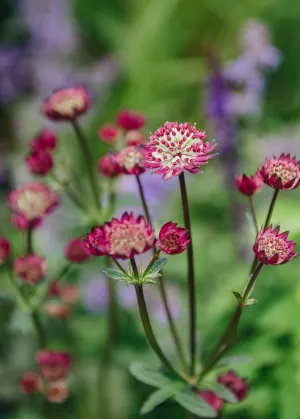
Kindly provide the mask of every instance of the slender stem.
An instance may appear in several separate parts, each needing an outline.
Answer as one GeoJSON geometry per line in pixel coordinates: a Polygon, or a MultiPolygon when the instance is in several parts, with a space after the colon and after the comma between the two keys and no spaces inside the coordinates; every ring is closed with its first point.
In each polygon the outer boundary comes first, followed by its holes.
{"type": "Polygon", "coordinates": [[[190,328],[190,355],[191,359],[190,370],[191,375],[194,375],[195,371],[196,344],[196,312],[195,289],[194,264],[193,249],[193,245],[191,231],[191,226],[189,208],[187,192],[184,174],[183,172],[179,177],[181,194],[183,212],[184,220],[185,227],[188,232],[191,243],[187,249],[188,267],[188,274],[189,296],[189,306],[190,328]]]}
{"type": "Polygon", "coordinates": [[[230,348],[234,342],[238,328],[242,312],[247,303],[248,299],[252,292],[257,278],[263,266],[260,262],[255,271],[248,282],[245,289],[242,294],[241,298],[233,315],[225,331],[209,359],[206,365],[200,375],[199,380],[200,381],[206,376],[221,358],[230,348]]]}
{"type": "MultiPolygon", "coordinates": [[[[161,276],[159,279],[160,288],[160,292],[165,312],[167,317],[168,323],[173,340],[180,360],[185,369],[187,370],[187,362],[185,356],[173,318],[171,312],[167,296],[166,288],[165,288],[163,271],[161,271],[161,276]]],[[[136,177],[140,196],[145,214],[147,220],[149,224],[153,226],[151,219],[149,210],[145,196],[143,187],[139,174],[136,177]]],[[[146,269],[144,273],[145,275],[151,268],[155,261],[159,256],[160,251],[154,246],[153,249],[153,257],[151,261],[146,269]]]]}
{"type": "Polygon", "coordinates": [[[80,199],[75,190],[73,190],[71,186],[67,184],[62,181],[53,173],[51,173],[51,178],[61,187],[62,187],[66,194],[73,203],[76,206],[81,210],[86,213],[88,210],[82,203],[80,199]]]}
{"type": "Polygon", "coordinates": [[[99,193],[97,185],[97,180],[96,180],[93,168],[93,157],[91,153],[85,136],[77,120],[72,120],[71,123],[75,132],[80,146],[82,150],[86,165],[87,171],[88,177],[89,175],[90,184],[92,189],[93,195],[97,209],[100,209],[99,193]]]}
{"type": "Polygon", "coordinates": [[[136,175],[137,184],[138,184],[139,193],[142,203],[145,214],[147,220],[150,225],[153,225],[151,219],[149,209],[146,200],[143,187],[139,175],[136,175]]]}
{"type": "Polygon", "coordinates": [[[115,258],[112,258],[113,261],[116,265],[123,273],[123,274],[127,276],[127,272],[126,271],[121,265],[115,258]]]}
{"type": "Polygon", "coordinates": [[[137,265],[135,260],[133,256],[130,260],[133,272],[136,279],[140,278],[139,277],[139,274],[137,265]]]}
{"type": "Polygon", "coordinates": [[[271,203],[266,219],[264,226],[264,230],[269,226],[274,209],[276,202],[277,199],[279,194],[280,189],[275,189],[271,203]]]}
{"type": "Polygon", "coordinates": [[[31,320],[38,338],[39,344],[39,345],[41,348],[45,348],[46,346],[46,338],[43,327],[42,323],[38,314],[37,311],[32,311],[31,314],[31,320]]]}
{"type": "Polygon", "coordinates": [[[33,222],[31,221],[30,220],[27,232],[26,241],[26,254],[29,255],[33,253],[33,222]]]}
{"type": "Polygon", "coordinates": [[[251,196],[249,196],[249,204],[252,217],[255,227],[256,231],[256,234],[258,234],[259,230],[257,220],[256,214],[253,201],[253,197],[251,196]]]}
{"type": "Polygon", "coordinates": [[[152,348],[156,354],[163,364],[169,371],[178,375],[178,374],[171,364],[165,356],[160,347],[157,341],[153,331],[148,312],[144,295],[142,285],[136,285],[135,288],[137,299],[140,315],[146,336],[149,343],[152,348]]]}

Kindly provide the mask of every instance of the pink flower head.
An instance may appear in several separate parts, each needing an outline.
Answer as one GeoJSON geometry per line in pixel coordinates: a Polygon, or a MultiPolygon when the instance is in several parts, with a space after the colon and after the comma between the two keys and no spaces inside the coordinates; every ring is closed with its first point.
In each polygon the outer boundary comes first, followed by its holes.
{"type": "Polygon", "coordinates": [[[198,130],[195,125],[189,125],[188,123],[166,122],[163,126],[158,129],[154,134],[150,136],[150,140],[144,145],[144,155],[143,164],[145,168],[153,169],[154,173],[161,174],[163,179],[169,179],[180,174],[185,170],[194,174],[200,172],[200,166],[204,165],[216,155],[211,154],[215,147],[215,143],[204,141],[206,138],[206,131],[198,130]]]}
{"type": "Polygon", "coordinates": [[[228,388],[236,397],[238,401],[241,401],[245,399],[247,395],[249,390],[249,386],[248,381],[238,376],[235,372],[231,371],[226,372],[228,373],[218,376],[218,382],[228,388]]]}
{"type": "Polygon", "coordinates": [[[116,154],[112,153],[108,153],[102,157],[98,160],[98,170],[100,174],[109,178],[113,178],[119,176],[120,174],[120,168],[116,160],[116,154]]]}
{"type": "Polygon", "coordinates": [[[16,214],[14,214],[11,216],[11,220],[12,224],[17,230],[22,231],[28,231],[29,227],[34,228],[36,228],[40,226],[41,224],[41,218],[37,218],[30,222],[29,220],[22,215],[16,214]]]}
{"type": "Polygon", "coordinates": [[[236,188],[244,195],[249,196],[249,197],[254,195],[259,191],[260,191],[263,186],[264,183],[260,174],[258,173],[257,173],[253,176],[248,176],[244,174],[242,174],[236,177],[235,184],[236,188]]]}
{"type": "Polygon", "coordinates": [[[59,380],[63,378],[68,374],[71,364],[71,358],[69,354],[64,352],[59,352],[47,350],[41,350],[36,353],[36,360],[39,366],[41,373],[45,380],[50,381],[54,381],[59,380]]]}
{"type": "Polygon", "coordinates": [[[69,304],[75,303],[77,301],[79,297],[79,293],[78,288],[75,284],[63,284],[55,282],[51,284],[48,295],[61,298],[62,301],[69,304]]]}
{"type": "Polygon", "coordinates": [[[287,240],[288,232],[284,232],[280,234],[279,230],[280,230],[279,226],[273,229],[271,224],[267,229],[261,231],[258,235],[254,244],[253,249],[259,261],[264,264],[268,264],[275,265],[284,264],[290,261],[300,254],[295,252],[296,243],[292,241],[287,240]]]}
{"type": "Polygon", "coordinates": [[[32,372],[26,372],[20,381],[19,384],[22,392],[26,394],[31,394],[35,393],[39,391],[41,387],[41,380],[39,376],[36,373],[32,372]]]}
{"type": "Polygon", "coordinates": [[[29,182],[19,187],[12,191],[9,195],[9,206],[16,214],[21,215],[29,221],[33,221],[41,218],[52,211],[58,204],[58,197],[47,185],[37,182],[29,182]]]}
{"type": "Polygon", "coordinates": [[[44,130],[40,132],[40,134],[36,137],[35,137],[31,143],[31,150],[34,152],[46,151],[47,152],[53,151],[56,147],[57,143],[57,138],[55,134],[50,131],[46,130],[44,130]]]}
{"type": "Polygon", "coordinates": [[[120,134],[120,128],[115,125],[111,124],[105,124],[99,129],[98,133],[100,140],[101,140],[107,143],[114,143],[119,138],[120,134]]]}
{"type": "Polygon", "coordinates": [[[47,264],[45,259],[37,255],[33,254],[32,255],[20,256],[15,259],[13,268],[15,273],[23,280],[29,284],[34,285],[40,282],[40,281],[47,273],[47,264]]]}
{"type": "Polygon", "coordinates": [[[127,146],[119,152],[116,156],[116,161],[120,168],[120,171],[125,174],[139,175],[145,172],[145,168],[143,167],[141,162],[142,160],[142,154],[141,150],[137,147],[133,146],[127,146]]]}
{"type": "Polygon", "coordinates": [[[294,189],[298,187],[300,183],[300,162],[296,160],[296,157],[291,158],[289,154],[282,154],[278,159],[274,156],[269,159],[266,159],[263,165],[260,167],[259,172],[265,184],[266,184],[275,189],[288,190],[294,189]]]}
{"type": "Polygon", "coordinates": [[[126,130],[136,130],[140,129],[145,125],[146,121],[146,120],[145,116],[141,113],[137,111],[129,110],[124,110],[119,113],[117,117],[117,122],[120,126],[126,130]]]}
{"type": "Polygon", "coordinates": [[[43,311],[49,316],[61,319],[65,319],[69,317],[71,311],[69,306],[65,303],[60,301],[52,301],[45,303],[43,306],[43,311]]]}
{"type": "Polygon", "coordinates": [[[114,218],[109,222],[101,226],[94,227],[88,235],[85,241],[87,247],[91,253],[98,256],[107,255],[114,257],[112,258],[128,259],[134,256],[134,255],[143,253],[152,248],[155,241],[154,232],[150,224],[149,225],[143,216],[136,217],[131,213],[124,212],[120,220],[114,218]]]}
{"type": "Polygon", "coordinates": [[[137,146],[141,144],[145,143],[145,136],[141,131],[137,130],[131,130],[127,132],[125,138],[125,142],[127,146],[137,146]]]}
{"type": "Polygon", "coordinates": [[[82,238],[77,237],[70,240],[65,248],[64,252],[66,259],[67,259],[71,262],[75,263],[79,263],[87,261],[91,257],[90,253],[86,247],[82,238]]]}
{"type": "Polygon", "coordinates": [[[6,263],[8,260],[10,253],[10,245],[9,241],[5,238],[0,236],[0,266],[6,263]]]}
{"type": "Polygon", "coordinates": [[[185,228],[177,227],[177,223],[169,222],[164,224],[161,229],[159,235],[159,239],[157,243],[157,247],[165,253],[173,255],[182,253],[186,249],[190,242],[187,230],[185,228]]]}
{"type": "Polygon", "coordinates": [[[51,120],[75,120],[79,116],[87,111],[90,105],[90,98],[85,88],[81,87],[72,87],[68,88],[64,88],[54,91],[52,95],[47,99],[45,101],[42,108],[43,113],[51,120]]]}
{"type": "Polygon", "coordinates": [[[62,380],[58,381],[57,381],[49,383],[47,387],[46,393],[46,397],[49,402],[54,403],[62,403],[68,398],[69,394],[68,387],[66,382],[62,380]]]}
{"type": "Polygon", "coordinates": [[[224,404],[224,401],[213,392],[208,390],[204,390],[199,392],[199,396],[208,404],[217,412],[221,410],[224,404]]]}
{"type": "Polygon", "coordinates": [[[46,151],[40,151],[38,152],[31,152],[26,159],[26,164],[29,171],[34,174],[42,176],[45,175],[51,171],[53,167],[53,159],[50,153],[46,151]]]}

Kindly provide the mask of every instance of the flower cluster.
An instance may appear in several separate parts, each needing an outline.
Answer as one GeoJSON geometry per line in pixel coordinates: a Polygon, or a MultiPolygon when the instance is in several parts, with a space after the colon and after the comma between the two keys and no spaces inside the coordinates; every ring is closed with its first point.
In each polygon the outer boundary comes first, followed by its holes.
{"type": "Polygon", "coordinates": [[[38,392],[42,392],[49,402],[56,403],[62,403],[68,398],[68,387],[65,380],[68,374],[71,364],[71,359],[68,353],[62,352],[57,352],[46,350],[39,350],[36,355],[36,361],[39,367],[40,375],[33,372],[26,372],[20,381],[20,387],[23,392],[27,394],[32,394],[38,392]]]}
{"type": "Polygon", "coordinates": [[[31,285],[35,285],[40,282],[43,277],[47,274],[47,264],[45,259],[35,254],[24,256],[20,256],[15,259],[13,267],[15,274],[21,278],[22,280],[31,285]]]}
{"type": "Polygon", "coordinates": [[[214,157],[213,151],[215,147],[215,143],[206,141],[206,133],[201,130],[197,130],[196,126],[185,123],[180,124],[176,122],[167,122],[152,135],[150,136],[150,140],[144,145],[143,162],[144,168],[151,169],[156,173],[162,175],[163,179],[169,179],[180,174],[185,170],[195,174],[200,172],[200,167],[205,164],[214,157]]]}

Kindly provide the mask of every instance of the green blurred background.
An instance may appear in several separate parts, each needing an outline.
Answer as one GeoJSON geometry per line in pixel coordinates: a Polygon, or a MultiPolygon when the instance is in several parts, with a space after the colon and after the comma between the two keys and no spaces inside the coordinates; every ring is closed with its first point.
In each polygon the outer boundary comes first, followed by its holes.
{"type": "MultiPolygon", "coordinates": [[[[207,130],[209,139],[215,135],[212,125],[205,116],[205,81],[208,76],[206,53],[208,48],[215,47],[223,63],[236,58],[240,54],[239,37],[240,29],[248,19],[258,19],[269,27],[272,42],[281,53],[281,63],[276,70],[266,76],[261,113],[255,117],[238,119],[237,154],[236,170],[253,173],[266,156],[283,151],[293,153],[299,151],[300,84],[299,79],[300,1],[266,0],[229,0],[225,3],[220,0],[80,0],[73,1],[29,0],[17,2],[1,0],[1,37],[0,74],[1,126],[0,130],[1,162],[6,177],[3,181],[0,222],[0,233],[12,238],[16,255],[21,247],[20,238],[8,224],[9,216],[5,202],[7,189],[26,177],[23,160],[30,140],[45,122],[39,112],[41,100],[55,87],[71,81],[82,81],[92,86],[94,109],[83,123],[96,159],[107,150],[97,139],[97,131],[101,124],[114,121],[116,113],[123,108],[139,109],[148,117],[147,132],[153,131],[167,120],[191,121],[207,130]],[[6,53],[16,50],[16,61],[12,71],[7,71],[6,53]],[[13,88],[20,82],[19,91],[11,93],[5,90],[13,75],[13,88]]],[[[260,303],[244,311],[237,343],[231,353],[251,356],[251,363],[235,366],[238,372],[249,379],[252,387],[248,397],[241,405],[226,407],[225,417],[229,419],[300,419],[300,304],[299,261],[279,267],[265,267],[254,294],[260,303]]],[[[215,158],[204,170],[204,174],[190,177],[188,181],[196,256],[199,346],[205,357],[225,326],[235,303],[232,291],[242,290],[251,261],[254,236],[249,220],[246,198],[239,197],[233,186],[225,183],[223,159],[215,158]]],[[[96,418],[95,407],[105,390],[112,419],[136,419],[141,403],[152,390],[129,377],[128,366],[132,360],[155,358],[148,350],[135,309],[120,309],[118,347],[113,356],[114,364],[105,375],[96,371],[106,332],[105,308],[91,313],[85,302],[80,300],[68,322],[68,337],[65,326],[54,320],[47,322],[54,347],[70,349],[78,355],[78,380],[74,379],[74,396],[63,406],[52,406],[49,417],[64,418],[79,417],[96,418]]],[[[0,309],[0,418],[40,418],[38,411],[18,389],[18,380],[25,370],[33,368],[34,338],[26,317],[15,310],[12,300],[2,297],[0,309]]],[[[62,250],[67,238],[83,230],[72,228],[80,217],[66,200],[64,209],[46,225],[37,240],[38,246],[48,257],[53,270],[63,261],[62,250]]],[[[299,194],[297,190],[280,195],[273,220],[292,232],[292,239],[300,241],[299,194]]],[[[178,288],[181,299],[179,303],[181,331],[186,329],[185,258],[183,254],[171,260],[166,269],[168,280],[178,288]]],[[[160,206],[156,206],[155,219],[158,226],[170,220],[182,222],[179,192],[175,182],[160,206]]],[[[67,154],[79,173],[82,168],[79,155],[72,156],[72,135],[66,126],[59,128],[61,162],[65,162],[67,154]]],[[[84,288],[86,272],[92,271],[97,280],[99,261],[93,261],[87,269],[73,270],[67,280],[84,288]]],[[[173,419],[185,417],[183,411],[174,405],[165,405],[147,416],[158,419],[171,415],[173,419]]],[[[261,223],[271,198],[271,191],[266,188],[254,199],[261,223]]],[[[154,326],[165,349],[171,351],[165,324],[157,319],[154,326]]],[[[121,195],[118,202],[121,208],[138,207],[135,194],[121,195]]],[[[9,293],[4,273],[1,278],[0,290],[3,295],[9,293]]],[[[84,176],[80,176],[81,187],[85,182],[84,176]]]]}

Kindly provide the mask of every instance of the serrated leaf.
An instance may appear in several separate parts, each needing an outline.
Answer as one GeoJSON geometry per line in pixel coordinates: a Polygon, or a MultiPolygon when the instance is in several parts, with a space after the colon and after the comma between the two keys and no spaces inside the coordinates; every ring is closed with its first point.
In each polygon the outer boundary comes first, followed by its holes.
{"type": "Polygon", "coordinates": [[[248,363],[249,363],[253,360],[252,359],[251,357],[243,356],[231,356],[229,357],[225,357],[220,360],[216,366],[219,367],[229,367],[233,365],[248,363]]]}
{"type": "Polygon", "coordinates": [[[221,384],[217,383],[213,388],[214,393],[221,398],[226,401],[230,403],[237,403],[238,401],[238,400],[233,392],[232,392],[225,386],[221,384]]]}
{"type": "Polygon", "coordinates": [[[157,388],[161,388],[168,387],[172,386],[173,381],[165,376],[164,374],[157,369],[146,366],[140,363],[134,363],[130,365],[129,370],[130,372],[135,378],[144,383],[157,388]]]}
{"type": "Polygon", "coordinates": [[[151,394],[148,398],[143,404],[141,409],[140,412],[141,415],[146,414],[150,412],[158,406],[176,394],[176,392],[174,389],[165,387],[167,388],[162,388],[158,390],[151,394]]]}
{"type": "Polygon", "coordinates": [[[175,399],[179,405],[181,405],[183,408],[197,416],[206,418],[217,417],[216,411],[210,406],[197,394],[191,390],[187,389],[180,392],[175,395],[175,399]]]}
{"type": "Polygon", "coordinates": [[[107,269],[103,269],[101,272],[106,276],[109,278],[117,280],[122,280],[127,279],[127,276],[121,271],[116,269],[108,268],[107,269]]]}
{"type": "Polygon", "coordinates": [[[168,260],[167,258],[160,258],[155,261],[147,273],[147,277],[149,274],[152,278],[155,274],[156,276],[166,264],[168,260]]]}

